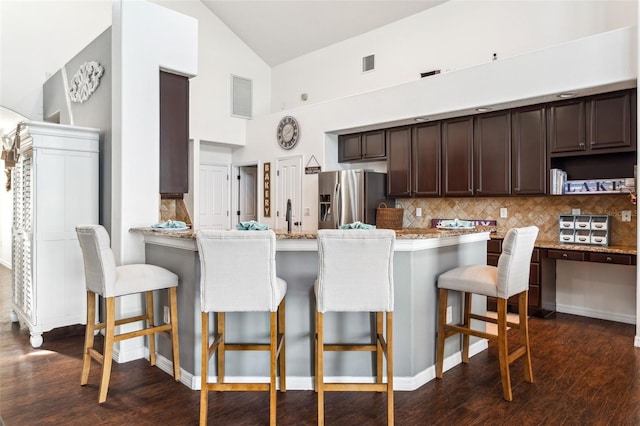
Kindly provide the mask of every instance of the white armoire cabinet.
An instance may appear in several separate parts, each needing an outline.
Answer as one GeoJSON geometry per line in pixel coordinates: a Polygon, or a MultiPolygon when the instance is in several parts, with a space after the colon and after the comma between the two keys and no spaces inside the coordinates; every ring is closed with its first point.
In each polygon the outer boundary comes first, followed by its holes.
{"type": "Polygon", "coordinates": [[[13,204],[12,249],[12,320],[28,326],[31,336],[30,342],[35,349],[43,343],[42,333],[57,327],[86,323],[86,295],[82,254],[75,231],[76,224],[97,224],[99,219],[99,130],[39,122],[28,122],[20,133],[20,157],[12,172],[13,204]]]}

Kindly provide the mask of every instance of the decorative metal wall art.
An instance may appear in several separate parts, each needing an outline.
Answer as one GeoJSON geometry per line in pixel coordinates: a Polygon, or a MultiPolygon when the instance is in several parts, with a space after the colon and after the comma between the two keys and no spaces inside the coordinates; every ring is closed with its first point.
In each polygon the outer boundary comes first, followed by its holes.
{"type": "Polygon", "coordinates": [[[89,98],[99,86],[100,79],[104,73],[104,69],[97,61],[91,61],[83,64],[70,81],[68,90],[71,101],[78,103],[82,103],[88,100],[89,98]]]}

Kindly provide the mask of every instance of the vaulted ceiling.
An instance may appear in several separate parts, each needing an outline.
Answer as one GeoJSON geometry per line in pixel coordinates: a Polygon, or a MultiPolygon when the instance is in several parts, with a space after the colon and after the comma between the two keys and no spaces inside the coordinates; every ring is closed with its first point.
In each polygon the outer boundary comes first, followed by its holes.
{"type": "Polygon", "coordinates": [[[200,0],[204,4],[270,66],[275,66],[316,50],[367,32],[441,4],[448,0],[417,0],[413,1],[395,0],[346,0],[342,1],[328,0],[290,0],[286,1],[264,0],[200,0]]]}

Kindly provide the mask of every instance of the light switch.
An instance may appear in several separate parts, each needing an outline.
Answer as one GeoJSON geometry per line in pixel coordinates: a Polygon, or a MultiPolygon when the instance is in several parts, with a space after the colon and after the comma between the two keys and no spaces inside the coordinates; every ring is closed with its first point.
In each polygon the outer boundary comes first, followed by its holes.
{"type": "Polygon", "coordinates": [[[506,218],[508,217],[508,213],[507,208],[500,208],[500,218],[506,218]]]}
{"type": "Polygon", "coordinates": [[[420,208],[416,208],[416,217],[421,217],[422,215],[422,209],[420,208]]]}

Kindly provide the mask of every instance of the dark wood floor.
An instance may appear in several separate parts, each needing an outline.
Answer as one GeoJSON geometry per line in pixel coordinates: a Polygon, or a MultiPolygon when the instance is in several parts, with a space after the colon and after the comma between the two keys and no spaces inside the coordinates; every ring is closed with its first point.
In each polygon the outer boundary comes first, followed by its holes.
{"type": "MultiPolygon", "coordinates": [[[[512,368],[514,402],[503,401],[495,347],[473,357],[469,365],[460,365],[446,372],[443,380],[434,380],[412,392],[396,391],[395,416],[398,425],[502,425],[640,425],[640,349],[633,346],[635,326],[562,314],[547,320],[532,318],[530,322],[535,384],[524,383],[520,360],[512,368]]],[[[102,406],[97,403],[98,366],[94,364],[88,386],[80,387],[83,326],[77,326],[55,330],[45,334],[42,348],[30,348],[28,331],[10,322],[10,271],[0,265],[0,415],[6,425],[197,425],[199,410],[199,393],[173,381],[170,376],[142,360],[114,365],[108,399],[102,406]]],[[[336,425],[382,425],[386,423],[385,396],[374,393],[328,393],[326,397],[326,423],[336,425]]],[[[220,425],[259,425],[268,423],[268,401],[266,393],[240,393],[210,394],[209,423],[220,425]]],[[[289,391],[278,395],[278,423],[282,425],[312,425],[316,423],[316,394],[311,391],[289,391]]]]}

